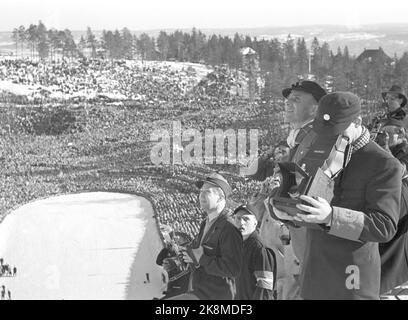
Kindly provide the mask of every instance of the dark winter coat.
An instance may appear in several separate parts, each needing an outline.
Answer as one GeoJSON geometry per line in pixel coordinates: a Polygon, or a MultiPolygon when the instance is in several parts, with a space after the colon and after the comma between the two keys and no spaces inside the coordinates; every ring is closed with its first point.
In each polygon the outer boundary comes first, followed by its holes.
{"type": "Polygon", "coordinates": [[[331,227],[322,227],[318,229],[307,228],[306,241],[306,248],[301,277],[301,296],[305,299],[379,299],[380,289],[380,274],[381,262],[377,243],[389,242],[395,235],[400,214],[400,205],[402,166],[393,156],[386,152],[374,142],[370,142],[353,154],[350,161],[339,177],[335,179],[334,197],[331,203],[333,209],[331,227]]]}
{"type": "Polygon", "coordinates": [[[276,259],[275,254],[271,255],[269,249],[266,248],[262,242],[257,231],[255,231],[244,241],[243,256],[243,263],[241,272],[239,276],[236,280],[237,292],[236,300],[274,300],[274,281],[276,281],[276,259]]]}
{"type": "MultiPolygon", "coordinates": [[[[408,179],[404,178],[402,185],[400,211],[400,215],[397,228],[397,232],[391,241],[384,243],[380,243],[379,247],[381,259],[381,286],[380,293],[383,294],[408,281],[408,198],[408,179]]],[[[405,165],[408,165],[408,144],[406,142],[390,148],[393,155],[405,165]]]]}
{"type": "Polygon", "coordinates": [[[235,279],[241,273],[243,243],[242,236],[238,229],[235,226],[230,216],[225,211],[220,214],[204,236],[203,241],[202,240],[205,225],[205,221],[202,222],[198,236],[193,241],[192,247],[197,248],[202,245],[204,252],[199,261],[199,267],[192,272],[192,293],[196,295],[199,299],[214,300],[233,300],[236,294],[235,279]]]}

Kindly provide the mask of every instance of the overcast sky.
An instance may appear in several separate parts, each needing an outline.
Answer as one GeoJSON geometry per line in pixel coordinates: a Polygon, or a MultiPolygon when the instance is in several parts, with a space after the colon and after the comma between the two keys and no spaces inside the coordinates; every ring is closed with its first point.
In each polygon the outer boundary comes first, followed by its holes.
{"type": "Polygon", "coordinates": [[[58,29],[67,28],[74,30],[83,30],[88,26],[95,30],[108,29],[120,29],[126,26],[132,30],[158,29],[165,28],[190,28],[194,26],[198,28],[244,28],[270,26],[286,26],[320,24],[338,24],[355,27],[361,24],[404,22],[408,22],[408,0],[392,0],[388,6],[386,1],[337,0],[198,0],[53,0],[0,0],[0,30],[5,31],[20,25],[27,25],[42,20],[48,28],[54,27],[58,29]]]}

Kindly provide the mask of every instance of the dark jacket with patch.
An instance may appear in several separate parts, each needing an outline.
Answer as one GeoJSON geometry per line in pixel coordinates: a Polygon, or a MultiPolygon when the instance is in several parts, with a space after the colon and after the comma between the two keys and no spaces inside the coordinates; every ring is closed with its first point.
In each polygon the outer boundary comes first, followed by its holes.
{"type": "Polygon", "coordinates": [[[257,231],[255,231],[244,241],[243,256],[243,263],[241,272],[239,276],[236,280],[237,292],[236,300],[274,300],[274,290],[273,283],[276,279],[276,260],[275,256],[270,254],[262,242],[257,231]]]}
{"type": "Polygon", "coordinates": [[[369,142],[367,145],[355,152],[347,166],[335,181],[334,192],[334,197],[331,203],[333,209],[331,227],[317,229],[307,228],[306,247],[301,277],[301,296],[305,299],[379,299],[380,289],[380,272],[381,262],[377,243],[389,242],[397,232],[397,225],[400,214],[400,203],[402,168],[401,164],[391,155],[383,150],[375,142],[369,142]]]}
{"type": "MultiPolygon", "coordinates": [[[[241,273],[243,243],[242,236],[238,229],[235,226],[230,216],[225,211],[221,213],[205,235],[202,242],[204,252],[199,261],[199,267],[194,270],[191,275],[192,287],[192,291],[199,299],[210,300],[233,300],[236,294],[235,279],[241,273]]],[[[193,242],[192,247],[197,249],[200,245],[205,225],[205,220],[201,224],[199,233],[193,242]]]]}

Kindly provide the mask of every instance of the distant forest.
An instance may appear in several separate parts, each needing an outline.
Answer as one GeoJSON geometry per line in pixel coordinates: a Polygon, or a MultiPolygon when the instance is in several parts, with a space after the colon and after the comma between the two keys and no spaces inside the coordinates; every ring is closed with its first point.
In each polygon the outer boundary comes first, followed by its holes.
{"type": "Polygon", "coordinates": [[[29,52],[29,57],[41,59],[55,59],[57,54],[69,58],[85,57],[107,59],[134,59],[193,62],[213,65],[226,65],[233,69],[243,69],[243,60],[240,50],[248,46],[257,52],[259,64],[259,76],[264,79],[265,85],[262,94],[264,99],[280,95],[282,87],[296,81],[301,78],[312,77],[334,90],[351,90],[366,100],[378,99],[381,91],[395,83],[408,88],[408,51],[400,57],[388,57],[384,53],[363,59],[350,55],[347,47],[331,49],[326,42],[320,43],[316,37],[308,49],[304,38],[294,40],[289,34],[286,41],[258,39],[239,34],[232,37],[216,35],[207,36],[194,28],[189,32],[176,31],[172,33],[161,31],[156,38],[144,33],[136,37],[127,27],[121,30],[103,30],[101,37],[97,38],[89,26],[85,34],[76,43],[70,30],[48,29],[41,21],[37,24],[31,24],[27,27],[23,26],[14,29],[12,35],[17,56],[23,56],[29,52]]]}

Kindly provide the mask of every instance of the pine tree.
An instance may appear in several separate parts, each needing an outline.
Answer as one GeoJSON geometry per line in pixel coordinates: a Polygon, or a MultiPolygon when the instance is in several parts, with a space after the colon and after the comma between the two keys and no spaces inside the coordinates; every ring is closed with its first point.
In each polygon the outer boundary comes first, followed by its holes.
{"type": "Polygon", "coordinates": [[[308,51],[304,37],[300,39],[298,39],[296,47],[296,63],[297,61],[296,68],[296,73],[302,75],[306,75],[308,72],[308,51]]]}
{"type": "Polygon", "coordinates": [[[113,34],[113,48],[112,46],[113,54],[113,58],[115,59],[119,59],[123,57],[124,55],[122,39],[120,32],[116,29],[114,33],[113,34]]]}
{"type": "Polygon", "coordinates": [[[37,27],[37,31],[38,45],[37,44],[39,59],[44,59],[48,57],[49,53],[49,44],[47,30],[46,26],[41,22],[43,21],[39,21],[39,23],[37,27]]]}
{"type": "Polygon", "coordinates": [[[78,49],[72,34],[70,30],[69,29],[65,29],[63,32],[63,37],[60,31],[60,33],[63,38],[62,42],[63,48],[63,53],[64,55],[68,53],[69,57],[71,58],[78,53],[78,49]]]}
{"type": "Polygon", "coordinates": [[[126,59],[133,59],[133,37],[129,29],[125,28],[123,28],[122,31],[122,40],[123,44],[121,45],[122,49],[123,52],[122,57],[126,59]]]}
{"type": "Polygon", "coordinates": [[[27,39],[27,35],[25,27],[22,24],[18,29],[18,35],[19,41],[21,45],[21,56],[23,59],[24,51],[24,45],[27,39]]]}
{"type": "Polygon", "coordinates": [[[321,48],[320,49],[320,64],[317,71],[318,71],[319,78],[324,78],[324,76],[329,74],[329,70],[331,63],[331,59],[330,48],[327,42],[324,42],[321,48]]]}
{"type": "Polygon", "coordinates": [[[311,47],[311,52],[312,56],[311,63],[311,72],[312,74],[316,74],[320,67],[321,61],[321,50],[319,42],[317,38],[315,36],[314,38],[311,47]]]}
{"type": "Polygon", "coordinates": [[[18,28],[14,28],[12,34],[12,38],[15,43],[15,54],[17,58],[18,50],[19,35],[19,31],[18,28]]]}
{"type": "Polygon", "coordinates": [[[30,44],[31,52],[31,59],[34,59],[35,48],[36,48],[38,40],[37,27],[38,26],[34,24],[30,24],[26,31],[27,33],[27,39],[30,44]]]}
{"type": "Polygon", "coordinates": [[[289,34],[285,43],[283,43],[284,65],[284,71],[285,77],[289,82],[290,80],[289,79],[293,78],[293,74],[297,79],[298,75],[295,73],[296,57],[294,43],[294,39],[292,38],[290,34],[289,34]]]}
{"type": "Polygon", "coordinates": [[[88,25],[86,33],[86,41],[87,47],[91,49],[91,57],[94,58],[96,57],[96,50],[97,42],[96,37],[93,33],[90,27],[88,25]]]}
{"type": "Polygon", "coordinates": [[[164,60],[165,61],[167,60],[169,55],[170,47],[169,37],[165,31],[160,31],[159,35],[157,39],[157,44],[158,50],[160,53],[160,60],[164,60]]]}

